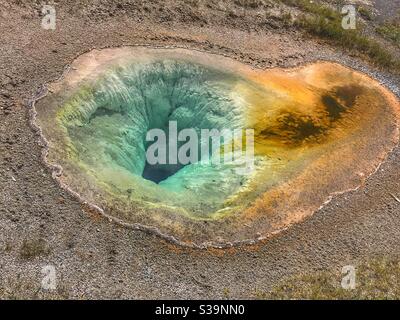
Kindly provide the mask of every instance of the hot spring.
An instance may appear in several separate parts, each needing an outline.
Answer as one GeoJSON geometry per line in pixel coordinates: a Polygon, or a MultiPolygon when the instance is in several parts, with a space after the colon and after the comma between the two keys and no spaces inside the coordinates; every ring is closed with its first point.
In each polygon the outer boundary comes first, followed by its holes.
{"type": "MultiPolygon", "coordinates": [[[[63,168],[57,179],[62,185],[80,196],[82,200],[98,206],[109,216],[125,223],[154,230],[188,244],[220,244],[233,243],[269,236],[311,214],[329,200],[332,195],[357,187],[374,171],[398,140],[399,103],[393,94],[369,77],[336,63],[320,62],[293,69],[258,70],[225,57],[190,50],[131,47],[96,51],[85,54],[75,60],[66,76],[49,86],[49,93],[35,104],[35,121],[47,143],[47,163],[63,168]],[[244,175],[237,172],[244,163],[228,162],[202,162],[150,164],[146,156],[151,144],[146,138],[148,131],[158,129],[171,136],[171,123],[176,124],[176,132],[189,129],[200,135],[205,130],[252,130],[254,137],[253,171],[244,175]]],[[[166,141],[167,158],[173,146],[166,141]]],[[[183,147],[187,141],[180,139],[176,147],[183,147]]],[[[226,154],[230,151],[224,146],[219,152],[226,154]]],[[[210,149],[208,155],[211,159],[215,153],[210,149]]]]}

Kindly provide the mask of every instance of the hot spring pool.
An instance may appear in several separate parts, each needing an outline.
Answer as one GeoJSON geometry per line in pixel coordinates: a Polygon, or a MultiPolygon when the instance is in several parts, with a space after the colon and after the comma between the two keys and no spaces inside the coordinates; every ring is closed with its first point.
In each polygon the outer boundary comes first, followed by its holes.
{"type": "MultiPolygon", "coordinates": [[[[398,140],[399,105],[394,95],[367,76],[335,63],[320,62],[293,69],[258,70],[225,57],[194,51],[179,49],[157,49],[130,47],[89,52],[78,58],[63,79],[49,86],[50,94],[35,103],[36,116],[35,121],[47,142],[46,162],[62,167],[62,173],[57,178],[63,186],[80,195],[81,199],[99,207],[108,215],[125,223],[150,229],[188,244],[204,244],[233,243],[267,236],[311,214],[334,194],[357,187],[381,162],[398,140]],[[175,123],[177,132],[190,128],[200,135],[203,130],[254,130],[254,154],[252,171],[245,174],[237,174],[243,163],[214,163],[199,161],[192,163],[149,164],[145,156],[151,144],[145,137],[149,130],[159,129],[172,136],[171,123],[175,123]]],[[[167,150],[171,155],[174,146],[167,141],[167,150]]],[[[185,141],[179,141],[177,147],[184,145],[185,141]]],[[[211,150],[207,156],[214,157],[211,150]]]]}

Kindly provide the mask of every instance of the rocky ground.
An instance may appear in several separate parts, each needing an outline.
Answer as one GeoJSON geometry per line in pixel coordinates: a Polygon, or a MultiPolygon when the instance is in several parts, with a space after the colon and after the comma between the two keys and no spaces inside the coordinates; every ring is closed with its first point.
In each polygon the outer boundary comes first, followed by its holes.
{"type": "MultiPolygon", "coordinates": [[[[252,0],[220,1],[127,1],[51,0],[57,11],[56,30],[46,30],[41,27],[41,1],[0,0],[0,287],[0,298],[7,298],[257,298],[293,276],[327,270],[340,270],[345,265],[355,265],[379,257],[398,258],[400,253],[400,148],[395,149],[377,172],[360,189],[339,196],[304,222],[293,227],[265,243],[226,250],[195,250],[174,246],[151,234],[123,228],[82,207],[74,197],[59,188],[42,162],[38,137],[29,125],[28,102],[40,86],[59,78],[65,67],[79,55],[92,49],[128,45],[174,46],[205,50],[226,55],[257,67],[294,66],[311,60],[324,59],[339,61],[369,73],[398,94],[399,77],[380,69],[319,40],[306,36],[296,28],[286,25],[282,17],[288,8],[273,1],[252,0]],[[41,287],[42,269],[46,265],[55,266],[57,290],[45,290],[41,287]]],[[[389,12],[395,13],[395,1],[368,1],[375,13],[387,16],[389,12]]],[[[387,44],[398,55],[397,47],[387,44]]]]}

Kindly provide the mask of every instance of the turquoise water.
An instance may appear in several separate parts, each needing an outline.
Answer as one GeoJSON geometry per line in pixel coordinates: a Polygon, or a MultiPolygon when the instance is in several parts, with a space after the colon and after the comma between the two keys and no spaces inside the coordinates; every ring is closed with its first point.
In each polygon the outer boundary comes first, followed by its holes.
{"type": "MultiPolygon", "coordinates": [[[[177,238],[183,242],[210,245],[252,239],[275,233],[309,216],[329,199],[332,194],[357,187],[380,163],[383,157],[398,140],[398,100],[376,82],[362,74],[335,63],[321,62],[293,69],[259,70],[224,57],[187,50],[138,48],[94,50],[80,57],[73,63],[70,71],[61,80],[49,85],[49,94],[35,103],[36,122],[48,144],[46,162],[57,166],[57,180],[85,202],[84,209],[91,203],[102,209],[107,216],[132,224],[134,228],[143,228],[177,238]],[[254,170],[247,175],[237,172],[244,168],[244,163],[210,163],[201,161],[187,164],[149,164],[146,155],[155,145],[145,139],[151,128],[169,135],[169,124],[177,122],[177,132],[191,127],[200,138],[204,129],[229,130],[252,129],[254,133],[254,170]]],[[[176,152],[171,143],[165,147],[167,159],[176,152]]],[[[215,156],[209,145],[204,154],[214,160],[215,156]]],[[[181,151],[187,144],[183,139],[175,147],[181,151]]],[[[226,157],[225,146],[219,150],[226,157]]]]}

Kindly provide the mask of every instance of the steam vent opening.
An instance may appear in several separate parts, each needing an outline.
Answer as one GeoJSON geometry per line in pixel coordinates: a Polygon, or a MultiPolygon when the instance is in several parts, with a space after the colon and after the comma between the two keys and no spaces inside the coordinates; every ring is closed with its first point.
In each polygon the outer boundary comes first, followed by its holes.
{"type": "Polygon", "coordinates": [[[129,47],[89,52],[77,58],[63,79],[50,85],[48,95],[35,103],[36,116],[35,120],[47,142],[47,163],[63,168],[57,178],[61,184],[80,196],[82,200],[100,207],[106,214],[123,222],[151,230],[189,245],[226,245],[265,238],[312,214],[335,194],[356,188],[375,170],[398,141],[399,102],[393,94],[366,75],[336,63],[319,62],[291,69],[258,70],[229,58],[190,50],[129,47]]]}

